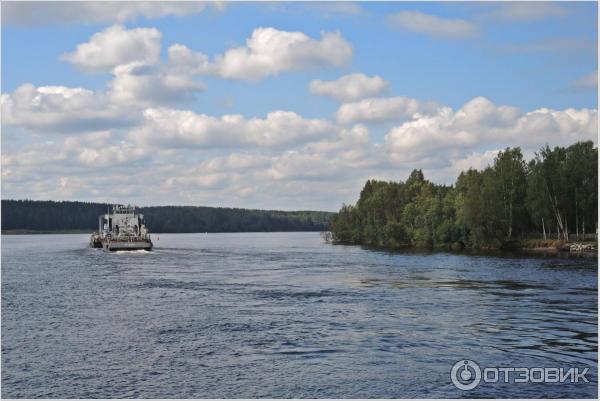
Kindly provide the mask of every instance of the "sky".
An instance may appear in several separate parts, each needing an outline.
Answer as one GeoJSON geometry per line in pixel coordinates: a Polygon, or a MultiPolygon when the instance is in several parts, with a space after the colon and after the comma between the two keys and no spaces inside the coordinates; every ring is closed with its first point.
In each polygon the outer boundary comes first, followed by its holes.
{"type": "Polygon", "coordinates": [[[422,2],[277,3],[123,2],[2,2],[1,146],[2,199],[77,200],[148,205],[197,205],[289,210],[338,210],[343,203],[354,204],[366,179],[405,180],[412,169],[421,168],[427,180],[452,185],[462,170],[486,168],[502,148],[519,146],[528,159],[543,146],[565,146],[581,140],[597,140],[597,4],[593,2],[480,3],[422,2]]]}

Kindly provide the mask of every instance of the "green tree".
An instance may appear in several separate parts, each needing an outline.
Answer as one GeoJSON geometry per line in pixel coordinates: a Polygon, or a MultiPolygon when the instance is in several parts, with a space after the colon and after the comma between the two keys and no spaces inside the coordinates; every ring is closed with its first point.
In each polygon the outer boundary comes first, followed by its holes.
{"type": "Polygon", "coordinates": [[[493,169],[493,187],[497,189],[496,191],[492,190],[488,193],[491,196],[497,196],[501,201],[501,208],[500,219],[496,222],[502,226],[502,230],[506,233],[505,240],[510,242],[513,237],[513,232],[515,228],[520,229],[524,227],[523,220],[525,217],[525,200],[527,187],[526,180],[526,165],[521,152],[520,148],[507,148],[499,153],[495,159],[493,169]]]}

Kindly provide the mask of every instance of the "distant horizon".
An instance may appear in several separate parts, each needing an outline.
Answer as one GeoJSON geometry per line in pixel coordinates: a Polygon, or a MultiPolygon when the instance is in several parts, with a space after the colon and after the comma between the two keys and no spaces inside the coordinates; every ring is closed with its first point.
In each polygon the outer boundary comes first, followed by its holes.
{"type": "MultiPolygon", "coordinates": [[[[338,211],[317,210],[303,209],[305,210],[297,209],[290,210],[280,209],[250,208],[242,207],[217,206],[201,205],[194,205],[184,204],[180,205],[172,204],[148,205],[141,205],[129,203],[130,205],[136,208],[165,207],[193,207],[202,208],[225,209],[233,209],[250,210],[261,211],[284,212],[311,212],[334,213],[338,211]]],[[[7,199],[3,198],[0,201],[21,201],[44,202],[72,202],[107,205],[128,205],[128,203],[96,201],[79,200],[61,199],[57,200],[51,199],[29,199],[25,198],[17,199],[7,199]]]]}
{"type": "Polygon", "coordinates": [[[2,198],[93,200],[101,197],[121,203],[186,205],[193,203],[259,210],[335,210],[354,201],[367,179],[402,180],[414,169],[422,169],[429,181],[451,185],[460,171],[487,166],[502,148],[520,146],[526,159],[546,143],[559,147],[586,140],[597,142],[597,2],[488,2],[481,3],[421,2],[265,3],[177,2],[2,2],[2,198]]]}

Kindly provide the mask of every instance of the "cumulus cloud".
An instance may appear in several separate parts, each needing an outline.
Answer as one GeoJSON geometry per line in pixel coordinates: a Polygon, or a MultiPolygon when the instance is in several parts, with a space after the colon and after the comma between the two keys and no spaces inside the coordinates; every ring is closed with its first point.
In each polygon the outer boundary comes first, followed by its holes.
{"type": "Polygon", "coordinates": [[[350,60],[353,54],[353,48],[342,36],[339,32],[322,32],[320,40],[313,39],[301,32],[291,32],[279,30],[272,28],[256,28],[247,40],[245,46],[230,49],[215,58],[212,68],[215,74],[223,78],[236,79],[254,81],[286,71],[309,69],[317,67],[342,66],[350,60]]]}
{"type": "Polygon", "coordinates": [[[106,94],[94,92],[83,88],[75,88],[60,86],[47,86],[35,87],[30,84],[23,84],[11,93],[2,94],[1,98],[2,120],[2,125],[17,126],[33,131],[50,132],[94,131],[102,129],[126,126],[134,123],[139,117],[128,107],[112,103],[106,94]]]}
{"type": "Polygon", "coordinates": [[[233,151],[231,154],[224,156],[220,156],[205,160],[199,166],[200,171],[208,172],[212,174],[217,173],[233,173],[247,171],[258,168],[264,168],[270,165],[271,158],[263,154],[243,153],[233,151]]]}
{"type": "MultiPolygon", "coordinates": [[[[158,30],[151,28],[127,29],[117,24],[95,34],[86,42],[78,45],[74,52],[63,54],[62,59],[90,72],[109,72],[114,76],[104,91],[92,91],[82,88],[72,88],[61,86],[41,86],[23,85],[12,93],[2,94],[3,125],[19,126],[30,130],[68,132],[75,130],[88,131],[121,127],[142,119],[142,110],[149,107],[170,106],[193,100],[195,94],[204,90],[204,85],[196,80],[198,76],[210,74],[242,79],[254,79],[284,71],[344,62],[353,51],[338,33],[323,33],[321,40],[314,40],[302,33],[281,31],[270,28],[256,29],[248,41],[248,47],[232,49],[219,56],[211,63],[205,54],[193,51],[181,44],[175,44],[169,47],[167,60],[159,60],[162,35],[158,30]]],[[[271,123],[276,121],[284,127],[284,118],[277,112],[271,115],[271,123]]],[[[269,142],[277,142],[266,134],[263,139],[269,142]]],[[[313,127],[309,124],[307,134],[311,134],[313,127]]],[[[294,114],[290,120],[302,119],[294,114]]]]}
{"type": "Polygon", "coordinates": [[[246,41],[246,45],[229,49],[222,54],[216,55],[211,62],[205,54],[198,52],[193,52],[183,45],[174,45],[169,49],[170,68],[191,71],[195,74],[208,74],[227,79],[255,81],[289,71],[307,70],[322,67],[338,67],[347,64],[353,55],[353,48],[342,36],[339,32],[321,32],[321,39],[314,39],[301,32],[293,32],[280,30],[270,27],[264,28],[255,28],[251,35],[246,41]]]}
{"type": "Polygon", "coordinates": [[[330,160],[317,153],[308,153],[291,150],[286,152],[275,159],[273,165],[269,171],[269,175],[276,180],[325,180],[329,181],[334,177],[339,177],[340,172],[334,160],[330,160]]]}
{"type": "Polygon", "coordinates": [[[168,52],[168,69],[174,73],[196,75],[206,73],[210,71],[209,61],[207,56],[199,52],[194,52],[184,45],[180,44],[174,44],[169,47],[168,52]]]}
{"type": "Polygon", "coordinates": [[[91,72],[104,72],[111,71],[118,66],[133,63],[141,65],[153,64],[159,59],[162,36],[161,32],[153,28],[136,28],[128,30],[120,25],[115,25],[93,35],[88,42],[79,44],[74,52],[62,54],[61,59],[91,72]]]}
{"type": "MultiPolygon", "coordinates": [[[[173,108],[172,104],[190,100],[205,87],[195,79],[206,75],[252,81],[285,72],[322,66],[338,66],[348,62],[354,51],[339,33],[323,33],[318,40],[299,32],[289,32],[268,28],[256,28],[244,46],[232,48],[213,58],[177,43],[168,48],[166,59],[160,60],[161,32],[150,28],[129,29],[114,25],[93,36],[64,59],[90,72],[108,72],[113,76],[103,91],[93,91],[77,87],[24,85],[1,97],[3,126],[25,128],[25,140],[4,148],[2,159],[3,188],[8,197],[64,197],[99,200],[99,196],[111,196],[106,200],[145,201],[150,190],[154,202],[208,204],[266,207],[281,205],[336,209],[340,203],[353,198],[366,178],[403,179],[411,168],[423,168],[433,177],[450,184],[460,169],[483,166],[504,146],[521,146],[528,152],[546,144],[567,145],[578,140],[597,138],[597,109],[539,109],[527,112],[508,106],[499,106],[484,98],[474,98],[457,110],[434,103],[403,97],[374,97],[390,87],[380,76],[350,74],[333,81],[312,81],[309,89],[314,93],[329,96],[342,102],[333,121],[304,117],[291,111],[274,110],[262,118],[233,114],[214,116],[173,108]],[[365,124],[394,123],[381,144],[374,143],[365,124]],[[40,141],[44,132],[61,132],[65,136],[48,138],[40,141]]],[[[581,84],[597,85],[597,78],[590,75],[581,84]]]]}
{"type": "Polygon", "coordinates": [[[432,102],[421,102],[410,98],[398,96],[399,97],[375,98],[364,99],[360,101],[342,104],[336,112],[336,118],[339,123],[344,124],[350,124],[360,122],[380,123],[390,121],[404,120],[423,113],[431,113],[437,109],[437,105],[432,102]]]}
{"type": "Polygon", "coordinates": [[[333,81],[314,80],[310,82],[309,87],[310,92],[314,94],[329,96],[341,102],[349,102],[359,100],[363,98],[377,95],[389,90],[390,84],[378,75],[370,77],[360,73],[355,73],[343,76],[333,81]]]}
{"type": "Polygon", "coordinates": [[[235,187],[237,191],[241,189],[243,182],[252,185],[250,182],[258,178],[270,165],[272,158],[261,154],[234,152],[226,156],[218,156],[204,160],[195,166],[189,169],[183,174],[180,172],[172,175],[165,179],[165,183],[169,188],[181,190],[183,188],[193,186],[203,189],[221,189],[231,186],[235,187]]]}
{"type": "Polygon", "coordinates": [[[202,12],[208,7],[219,10],[225,8],[225,2],[211,2],[191,1],[187,2],[159,1],[59,1],[54,2],[42,1],[25,2],[9,1],[2,3],[2,25],[26,25],[24,26],[56,24],[85,23],[89,24],[106,23],[122,23],[135,20],[139,17],[151,19],[169,16],[181,17],[202,12]]]}
{"type": "Polygon", "coordinates": [[[76,65],[89,72],[110,72],[114,78],[108,83],[107,94],[114,103],[145,107],[174,104],[192,100],[195,94],[204,90],[204,85],[196,80],[197,75],[209,72],[208,58],[201,53],[195,53],[182,44],[175,44],[169,47],[167,60],[163,61],[159,60],[162,35],[158,30],[151,28],[126,29],[116,24],[92,36],[88,42],[79,44],[74,52],[63,54],[62,59],[76,65]]]}
{"type": "Polygon", "coordinates": [[[98,147],[80,147],[78,151],[77,160],[82,164],[91,168],[102,168],[119,166],[124,164],[129,165],[147,156],[146,151],[130,143],[124,142],[113,145],[98,147]]]}
{"type": "Polygon", "coordinates": [[[438,38],[443,38],[456,39],[474,36],[478,33],[478,29],[476,25],[465,20],[459,19],[446,19],[417,11],[404,11],[388,16],[388,22],[393,26],[407,31],[424,34],[438,38]]]}
{"type": "Polygon", "coordinates": [[[554,145],[568,145],[579,140],[595,140],[597,135],[597,110],[585,109],[552,110],[544,108],[525,113],[513,107],[496,105],[481,96],[466,103],[457,112],[447,107],[440,108],[436,114],[413,119],[391,129],[385,137],[385,149],[396,162],[409,162],[431,157],[437,157],[442,150],[448,156],[459,155],[483,146],[519,146],[536,149],[547,143],[554,145]]]}
{"type": "MultiPolygon", "coordinates": [[[[500,149],[495,150],[475,151],[464,154],[460,154],[459,156],[445,160],[445,166],[434,168],[425,168],[424,171],[426,177],[434,182],[445,183],[454,183],[461,172],[462,172],[472,169],[482,170],[493,164],[495,158],[498,154],[500,149]]],[[[524,157],[529,157],[526,151],[524,157]]]]}
{"type": "Polygon", "coordinates": [[[268,173],[269,177],[278,181],[288,180],[307,181],[326,181],[348,179],[356,175],[358,170],[363,174],[379,164],[373,147],[369,142],[369,132],[367,126],[357,125],[350,129],[340,130],[335,137],[305,144],[302,148],[286,151],[272,159],[272,163],[268,173]]]}
{"type": "Polygon", "coordinates": [[[296,113],[287,111],[275,111],[268,113],[265,119],[255,118],[248,119],[240,115],[225,115],[219,118],[203,114],[199,114],[189,111],[161,108],[144,110],[145,122],[140,128],[133,131],[131,135],[139,143],[161,146],[188,146],[201,148],[224,147],[246,147],[250,146],[267,147],[289,146],[310,141],[316,138],[326,137],[335,133],[337,129],[335,125],[325,120],[315,119],[305,119],[296,113]]]}
{"type": "Polygon", "coordinates": [[[35,165],[51,164],[52,161],[58,161],[67,162],[68,168],[83,167],[97,168],[118,167],[124,164],[130,165],[147,156],[147,149],[135,145],[129,142],[115,138],[111,131],[100,131],[83,134],[69,136],[58,142],[40,143],[34,143],[26,148],[20,153],[18,158],[12,164],[35,165]]]}
{"type": "MultiPolygon", "coordinates": [[[[193,51],[181,43],[169,46],[167,61],[159,61],[162,36],[161,32],[152,28],[125,29],[122,25],[115,25],[93,35],[88,42],[79,44],[74,52],[63,54],[61,58],[89,72],[111,72],[115,77],[109,84],[111,95],[118,102],[136,103],[145,106],[153,106],[177,103],[193,99],[194,94],[203,90],[205,86],[195,80],[198,75],[214,75],[223,78],[253,81],[287,71],[342,65],[349,60],[353,52],[352,48],[339,33],[323,33],[320,40],[312,39],[303,33],[282,31],[272,28],[258,28],[254,30],[245,47],[232,48],[210,60],[205,54],[193,51]]],[[[379,77],[375,77],[362,86],[378,84],[379,77]]]]}
{"type": "Polygon", "coordinates": [[[583,109],[552,110],[543,108],[526,112],[514,107],[497,105],[487,99],[479,97],[469,101],[456,110],[441,105],[429,114],[415,114],[388,131],[382,144],[373,143],[367,126],[359,124],[345,128],[324,120],[306,119],[293,112],[275,111],[262,118],[248,118],[237,115],[217,117],[170,109],[148,109],[144,123],[129,134],[104,131],[68,136],[55,143],[34,142],[18,150],[5,148],[2,157],[3,190],[6,195],[35,198],[52,197],[98,200],[105,195],[109,201],[118,200],[147,203],[147,193],[153,193],[153,202],[208,204],[224,206],[310,208],[336,210],[342,202],[352,201],[367,178],[403,180],[412,168],[423,168],[428,178],[448,184],[454,182],[458,173],[471,167],[482,168],[491,163],[498,149],[508,146],[521,146],[528,155],[544,145],[568,145],[578,140],[597,139],[597,110],[583,109]]]}
{"type": "Polygon", "coordinates": [[[109,85],[109,93],[114,102],[122,104],[135,104],[141,107],[180,103],[192,100],[195,94],[204,90],[205,86],[195,80],[191,70],[173,69],[166,65],[146,67],[133,64],[117,66],[114,71],[114,78],[109,85]]]}

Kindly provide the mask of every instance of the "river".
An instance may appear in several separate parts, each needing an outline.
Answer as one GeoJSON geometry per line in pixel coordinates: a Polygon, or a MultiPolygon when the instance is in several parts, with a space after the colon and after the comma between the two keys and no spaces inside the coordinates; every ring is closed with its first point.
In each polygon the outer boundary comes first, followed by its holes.
{"type": "Polygon", "coordinates": [[[87,235],[2,235],[2,397],[89,398],[139,397],[144,398],[303,397],[317,398],[474,397],[597,397],[597,260],[591,259],[479,256],[444,253],[395,253],[323,243],[318,233],[249,233],[240,234],[154,234],[155,250],[151,252],[113,253],[87,248],[87,235]],[[483,367],[588,367],[587,383],[482,383],[473,390],[461,391],[452,384],[450,372],[454,363],[467,358],[483,367]]]}

